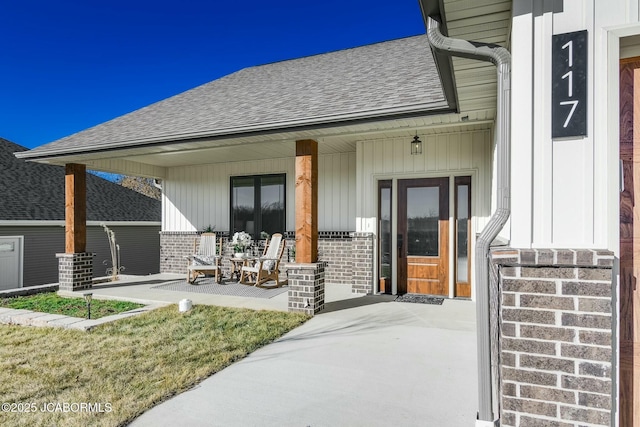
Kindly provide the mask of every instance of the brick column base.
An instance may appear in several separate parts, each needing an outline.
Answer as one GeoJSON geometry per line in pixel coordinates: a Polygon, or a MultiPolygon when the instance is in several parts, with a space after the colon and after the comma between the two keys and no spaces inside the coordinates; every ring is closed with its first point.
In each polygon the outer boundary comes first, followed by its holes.
{"type": "Polygon", "coordinates": [[[325,285],[325,274],[326,262],[320,262],[316,263],[310,263],[290,264],[288,271],[288,283],[289,287],[288,296],[288,310],[292,312],[303,312],[310,315],[314,315],[324,309],[325,285]]]}
{"type": "Polygon", "coordinates": [[[93,272],[93,261],[94,253],[60,253],[55,255],[59,261],[59,290],[72,291],[86,289],[92,288],[93,272]]]}
{"type": "Polygon", "coordinates": [[[373,294],[373,279],[374,275],[373,268],[373,256],[374,242],[372,233],[362,232],[357,232],[353,234],[352,247],[352,267],[353,271],[352,280],[352,293],[359,294],[373,294]]]}
{"type": "Polygon", "coordinates": [[[538,426],[578,427],[587,424],[609,426],[614,408],[612,381],[612,368],[614,364],[612,307],[613,291],[612,279],[613,253],[606,251],[575,249],[519,249],[501,248],[492,250],[491,257],[500,285],[500,343],[499,350],[501,406],[500,426],[538,426]]]}

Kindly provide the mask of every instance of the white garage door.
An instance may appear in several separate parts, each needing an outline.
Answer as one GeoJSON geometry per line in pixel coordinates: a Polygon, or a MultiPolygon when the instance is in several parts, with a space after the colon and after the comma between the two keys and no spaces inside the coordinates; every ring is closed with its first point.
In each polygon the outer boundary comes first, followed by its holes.
{"type": "Polygon", "coordinates": [[[21,237],[0,237],[0,290],[22,287],[22,244],[23,238],[21,237]]]}

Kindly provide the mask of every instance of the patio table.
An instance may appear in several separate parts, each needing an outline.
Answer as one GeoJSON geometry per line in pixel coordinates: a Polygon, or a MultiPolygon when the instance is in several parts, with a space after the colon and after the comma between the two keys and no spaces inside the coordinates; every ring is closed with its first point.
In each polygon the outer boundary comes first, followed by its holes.
{"type": "Polygon", "coordinates": [[[230,277],[232,280],[234,276],[238,282],[240,281],[242,266],[249,265],[250,261],[256,261],[257,257],[245,254],[240,257],[233,256],[228,259],[231,263],[231,268],[230,277]]]}

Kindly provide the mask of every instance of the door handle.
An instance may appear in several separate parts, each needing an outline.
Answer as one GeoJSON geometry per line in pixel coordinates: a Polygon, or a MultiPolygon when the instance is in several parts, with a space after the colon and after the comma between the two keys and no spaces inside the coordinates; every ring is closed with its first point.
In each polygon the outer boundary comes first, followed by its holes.
{"type": "Polygon", "coordinates": [[[397,240],[398,256],[399,257],[401,258],[403,256],[402,252],[403,242],[403,236],[402,234],[398,234],[397,236],[397,240]]]}

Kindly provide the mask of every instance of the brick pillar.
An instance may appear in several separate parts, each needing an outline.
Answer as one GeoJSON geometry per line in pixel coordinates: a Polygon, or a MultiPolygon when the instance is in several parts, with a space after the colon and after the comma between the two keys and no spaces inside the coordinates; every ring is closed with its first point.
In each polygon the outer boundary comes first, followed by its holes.
{"type": "Polygon", "coordinates": [[[93,270],[93,261],[94,253],[60,253],[55,255],[59,261],[59,290],[72,291],[86,289],[92,288],[93,270]]]}
{"type": "Polygon", "coordinates": [[[493,251],[490,258],[499,271],[498,279],[501,290],[499,363],[500,367],[501,426],[551,426],[574,427],[587,425],[610,426],[614,407],[612,380],[613,353],[612,288],[613,256],[612,252],[588,250],[498,249],[493,251]]]}
{"type": "Polygon", "coordinates": [[[313,315],[324,309],[324,281],[326,262],[320,262],[316,263],[302,263],[290,264],[288,271],[288,284],[289,288],[288,295],[288,310],[292,312],[302,312],[313,315]]]}
{"type": "Polygon", "coordinates": [[[352,245],[352,293],[373,294],[373,246],[374,242],[372,233],[362,232],[357,232],[353,234],[352,245]]]}

